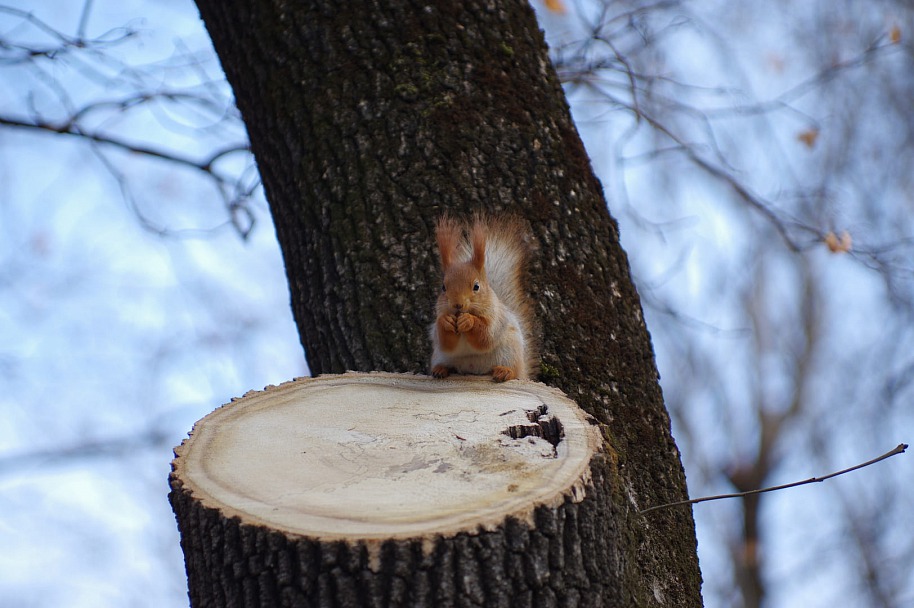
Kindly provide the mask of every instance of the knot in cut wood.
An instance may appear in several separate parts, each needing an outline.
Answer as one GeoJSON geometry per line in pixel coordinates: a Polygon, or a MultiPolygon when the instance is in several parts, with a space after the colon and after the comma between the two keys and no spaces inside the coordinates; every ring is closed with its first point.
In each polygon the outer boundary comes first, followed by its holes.
{"type": "MultiPolygon", "coordinates": [[[[391,601],[392,567],[405,605],[437,605],[419,598],[459,592],[441,587],[440,560],[470,538],[501,538],[507,552],[513,536],[534,534],[544,511],[561,522],[547,525],[564,548],[567,542],[556,528],[593,490],[590,462],[601,446],[599,432],[589,417],[559,391],[529,381],[494,384],[483,378],[434,379],[412,375],[354,373],[299,380],[246,395],[202,418],[175,453],[170,479],[171,499],[182,536],[193,605],[219,605],[240,601],[225,599],[245,592],[245,578],[283,605],[282,594],[312,602],[341,590],[321,584],[321,577],[356,576],[368,587],[356,586],[365,599],[337,605],[370,605],[372,594],[382,593],[391,601]],[[225,601],[207,599],[215,588],[225,601]]],[[[477,566],[477,576],[491,576],[477,566]]]]}

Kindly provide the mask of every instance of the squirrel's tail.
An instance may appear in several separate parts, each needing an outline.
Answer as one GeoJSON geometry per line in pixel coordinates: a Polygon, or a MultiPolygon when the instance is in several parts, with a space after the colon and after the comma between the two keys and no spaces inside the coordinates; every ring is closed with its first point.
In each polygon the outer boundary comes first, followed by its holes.
{"type": "Polygon", "coordinates": [[[528,369],[531,377],[535,377],[539,367],[539,351],[533,309],[528,291],[529,286],[528,267],[530,258],[535,249],[534,241],[528,223],[520,217],[511,215],[495,217],[476,214],[474,218],[471,234],[481,228],[485,234],[485,270],[488,283],[502,304],[514,313],[519,320],[523,334],[528,369]]]}

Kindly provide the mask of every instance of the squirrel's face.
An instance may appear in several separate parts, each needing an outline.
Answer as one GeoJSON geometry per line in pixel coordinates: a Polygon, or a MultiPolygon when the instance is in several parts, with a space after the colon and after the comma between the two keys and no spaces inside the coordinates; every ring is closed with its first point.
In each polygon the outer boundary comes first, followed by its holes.
{"type": "Polygon", "coordinates": [[[481,302],[485,295],[487,288],[485,277],[478,272],[471,264],[462,264],[449,268],[445,274],[441,293],[439,297],[439,304],[444,306],[449,311],[455,314],[463,312],[472,312],[481,302]]]}

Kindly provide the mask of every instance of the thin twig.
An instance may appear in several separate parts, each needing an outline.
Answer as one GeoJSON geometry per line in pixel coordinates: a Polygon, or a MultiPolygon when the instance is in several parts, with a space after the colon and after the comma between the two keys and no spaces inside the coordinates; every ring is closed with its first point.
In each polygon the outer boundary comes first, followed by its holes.
{"type": "Polygon", "coordinates": [[[85,39],[85,34],[92,8],[93,0],[86,0],[83,7],[81,14],[77,31],[77,39],[81,41],[85,39]]]}
{"type": "Polygon", "coordinates": [[[0,116],[0,126],[42,131],[51,133],[71,136],[117,148],[129,152],[172,162],[176,164],[211,173],[219,182],[228,183],[229,179],[212,170],[212,163],[219,158],[235,151],[243,151],[248,148],[242,144],[235,145],[212,154],[211,156],[201,161],[169,151],[131,143],[112,135],[83,130],[67,121],[61,124],[53,124],[49,122],[22,120],[14,117],[0,116]]]}
{"type": "Polygon", "coordinates": [[[909,446],[903,443],[897,446],[892,450],[878,457],[858,465],[820,477],[814,477],[802,481],[743,492],[709,496],[657,505],[640,511],[641,515],[649,512],[669,507],[695,504],[708,501],[740,497],[791,488],[811,483],[822,482],[828,479],[866,467],[898,454],[904,453],[909,446]]]}
{"type": "Polygon", "coordinates": [[[0,477],[13,474],[26,474],[38,467],[80,462],[92,458],[122,458],[137,454],[142,450],[163,448],[174,444],[174,436],[166,429],[156,427],[121,436],[96,439],[88,439],[83,442],[64,447],[55,447],[0,456],[0,477]]]}

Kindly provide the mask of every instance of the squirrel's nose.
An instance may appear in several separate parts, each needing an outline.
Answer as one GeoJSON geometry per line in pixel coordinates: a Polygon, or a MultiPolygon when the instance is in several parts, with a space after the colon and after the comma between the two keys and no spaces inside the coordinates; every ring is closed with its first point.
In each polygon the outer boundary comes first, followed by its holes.
{"type": "Polygon", "coordinates": [[[454,306],[454,308],[458,310],[462,309],[463,305],[462,303],[455,303],[454,306]]]}

